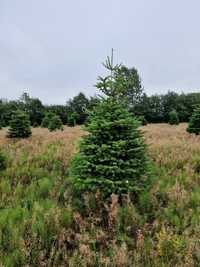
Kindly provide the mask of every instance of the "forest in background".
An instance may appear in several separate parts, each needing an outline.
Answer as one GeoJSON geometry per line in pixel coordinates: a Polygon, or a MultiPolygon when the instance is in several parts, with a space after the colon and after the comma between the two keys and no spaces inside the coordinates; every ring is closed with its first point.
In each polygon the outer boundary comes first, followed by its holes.
{"type": "MultiPolygon", "coordinates": [[[[76,96],[68,101],[67,101],[65,105],[44,105],[39,98],[34,98],[30,97],[27,93],[23,93],[23,94],[18,100],[14,100],[8,101],[9,100],[0,99],[0,124],[4,127],[8,126],[12,116],[13,112],[19,109],[26,112],[30,116],[31,125],[36,127],[40,125],[46,113],[50,112],[55,114],[59,116],[64,124],[67,124],[69,119],[73,113],[76,119],[76,123],[80,125],[84,123],[87,117],[87,110],[90,109],[97,104],[99,100],[99,96],[87,97],[81,92],[76,96]]],[[[149,96],[143,92],[142,94],[134,105],[129,107],[134,115],[143,116],[148,123],[160,123],[169,121],[169,113],[173,110],[177,111],[180,122],[188,122],[191,116],[195,106],[200,103],[200,93],[189,93],[187,94],[183,93],[179,94],[170,90],[167,94],[149,96]]]]}
{"type": "MultiPolygon", "coordinates": [[[[137,116],[141,116],[149,123],[156,123],[169,122],[169,115],[171,111],[176,111],[180,122],[188,122],[196,105],[200,104],[200,93],[183,93],[179,94],[173,91],[170,91],[166,94],[157,94],[149,96],[146,94],[139,74],[137,68],[129,68],[121,64],[119,69],[120,73],[119,76],[123,77],[124,83],[123,85],[128,107],[132,114],[137,116]]],[[[31,125],[35,127],[40,126],[42,121],[46,114],[52,113],[60,117],[64,125],[69,124],[72,118],[78,125],[84,124],[87,118],[87,111],[94,107],[101,99],[101,95],[95,95],[91,97],[87,97],[84,93],[81,92],[73,98],[68,100],[65,105],[44,105],[40,99],[31,97],[27,92],[24,92],[18,100],[9,100],[0,99],[0,125],[4,127],[8,126],[13,114],[17,110],[22,110],[29,116],[31,125]]],[[[105,81],[100,81],[104,83],[105,81]]]]}

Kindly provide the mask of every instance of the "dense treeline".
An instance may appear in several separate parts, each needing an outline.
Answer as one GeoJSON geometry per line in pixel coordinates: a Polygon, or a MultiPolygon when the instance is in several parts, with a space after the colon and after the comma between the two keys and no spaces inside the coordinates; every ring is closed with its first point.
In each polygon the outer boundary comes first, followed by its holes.
{"type": "Polygon", "coordinates": [[[9,125],[9,123],[12,118],[13,113],[18,110],[24,111],[29,117],[32,126],[37,126],[41,125],[43,119],[47,113],[52,113],[60,117],[63,123],[63,124],[67,124],[71,117],[73,115],[77,124],[83,124],[86,119],[86,110],[93,105],[98,101],[96,97],[87,98],[83,93],[80,93],[72,99],[71,99],[64,105],[44,105],[39,98],[31,98],[27,93],[23,93],[23,95],[17,100],[8,101],[1,99],[0,102],[0,125],[4,127],[9,125]]]}
{"type": "Polygon", "coordinates": [[[177,113],[179,118],[180,122],[188,122],[190,117],[191,116],[195,106],[199,104],[200,104],[200,93],[193,93],[183,94],[185,93],[178,94],[170,90],[167,94],[163,95],[157,95],[147,96],[145,93],[142,97],[140,102],[135,108],[135,113],[140,115],[144,115],[144,116],[148,122],[156,123],[159,122],[168,122],[169,120],[169,115],[171,111],[176,110],[177,113]]]}
{"type": "MultiPolygon", "coordinates": [[[[29,115],[32,126],[37,126],[41,125],[42,120],[45,116],[45,114],[50,112],[55,114],[59,116],[64,124],[70,123],[72,115],[77,124],[83,124],[87,117],[87,110],[93,107],[99,101],[97,97],[88,98],[82,93],[80,93],[72,99],[71,99],[64,105],[43,105],[41,101],[37,98],[32,98],[26,93],[24,93],[21,98],[15,101],[0,100],[0,123],[3,127],[8,126],[11,119],[12,115],[16,110],[20,110],[24,111],[29,115]]],[[[164,95],[156,95],[148,96],[143,93],[139,100],[135,105],[130,107],[133,113],[140,116],[144,116],[148,123],[169,122],[169,115],[171,111],[176,110],[179,118],[180,122],[188,122],[191,116],[195,106],[200,103],[200,93],[178,94],[171,91],[164,95]]]]}
{"type": "MultiPolygon", "coordinates": [[[[120,84],[121,82],[121,97],[126,97],[129,109],[134,115],[143,116],[147,122],[152,123],[169,122],[170,116],[170,112],[175,111],[180,122],[188,122],[196,105],[200,103],[200,93],[191,93],[185,94],[183,93],[179,94],[169,90],[168,94],[147,96],[147,95],[144,91],[137,69],[133,68],[128,68],[121,64],[118,71],[113,78],[120,84]]],[[[51,113],[60,117],[63,124],[67,124],[71,126],[75,124],[82,124],[86,121],[87,115],[87,110],[90,109],[100,101],[100,96],[96,96],[88,98],[82,93],[80,93],[72,99],[68,100],[65,105],[44,105],[40,99],[31,97],[26,93],[24,93],[19,99],[14,101],[0,100],[0,126],[8,126],[13,114],[17,109],[25,112],[29,116],[31,125],[34,126],[40,126],[45,115],[51,113]]],[[[97,86],[103,88],[105,94],[107,93],[106,89],[109,85],[109,80],[99,78],[97,86]]]]}

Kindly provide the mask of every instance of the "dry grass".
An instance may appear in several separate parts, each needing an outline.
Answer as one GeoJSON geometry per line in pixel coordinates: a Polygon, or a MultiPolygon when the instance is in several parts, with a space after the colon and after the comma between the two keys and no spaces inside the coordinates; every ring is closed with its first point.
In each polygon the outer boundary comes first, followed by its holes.
{"type": "MultiPolygon", "coordinates": [[[[33,128],[32,131],[32,135],[30,138],[26,139],[17,140],[20,143],[29,144],[31,143],[37,146],[35,147],[38,148],[37,145],[38,143],[39,147],[41,145],[45,146],[47,144],[58,141],[62,141],[66,146],[73,146],[74,148],[74,141],[77,141],[84,133],[79,126],[75,127],[67,127],[65,126],[63,131],[61,131],[49,132],[49,130],[45,128],[33,128]]],[[[6,139],[6,135],[7,129],[4,128],[4,129],[0,131],[0,146],[4,146],[17,141],[7,138],[6,139]]]]}
{"type": "Polygon", "coordinates": [[[64,163],[66,163],[63,165],[67,168],[70,160],[72,156],[75,152],[77,148],[77,143],[81,136],[85,134],[80,127],[65,127],[63,131],[48,132],[50,130],[43,128],[32,128],[32,137],[25,139],[10,139],[6,137],[7,129],[0,131],[0,147],[5,150],[9,152],[13,157],[12,165],[16,167],[19,163],[22,153],[26,153],[28,156],[28,160],[31,165],[31,163],[33,158],[37,156],[47,154],[49,147],[54,145],[59,148],[55,151],[54,157],[64,163]]]}
{"type": "Polygon", "coordinates": [[[198,136],[191,134],[187,133],[186,130],[187,124],[183,123],[176,126],[170,126],[172,125],[161,123],[163,124],[149,124],[145,126],[142,128],[145,134],[146,139],[149,144],[152,145],[152,149],[156,149],[160,147],[167,147],[171,146],[176,148],[181,146],[183,150],[185,147],[189,147],[193,150],[198,149],[200,149],[200,136],[198,136]]]}
{"type": "MultiPolygon", "coordinates": [[[[187,156],[191,153],[199,152],[200,148],[200,136],[193,135],[186,133],[186,124],[181,124],[177,126],[172,126],[162,123],[164,124],[149,124],[141,128],[144,134],[146,140],[152,153],[163,148],[166,150],[173,147],[173,157],[176,151],[178,155],[182,157],[187,156]]],[[[73,152],[75,147],[74,145],[80,137],[86,133],[80,129],[82,128],[78,126],[76,127],[65,127],[63,131],[49,132],[48,129],[40,128],[32,128],[32,134],[31,138],[19,140],[18,143],[23,145],[33,144],[36,150],[42,146],[55,142],[60,141],[64,144],[66,148],[70,147],[73,152]]],[[[6,129],[0,131],[0,146],[3,147],[7,146],[12,143],[17,142],[10,139],[6,138],[6,129]]]]}
{"type": "Polygon", "coordinates": [[[149,144],[149,149],[151,156],[157,164],[157,165],[161,167],[167,165],[171,166],[170,171],[174,170],[176,172],[183,167],[188,170],[188,174],[191,175],[190,172],[195,159],[195,157],[199,157],[200,149],[200,136],[196,136],[195,134],[190,134],[186,132],[187,124],[181,124],[177,126],[173,126],[166,124],[150,124],[143,128],[145,135],[146,142],[149,144]]]}

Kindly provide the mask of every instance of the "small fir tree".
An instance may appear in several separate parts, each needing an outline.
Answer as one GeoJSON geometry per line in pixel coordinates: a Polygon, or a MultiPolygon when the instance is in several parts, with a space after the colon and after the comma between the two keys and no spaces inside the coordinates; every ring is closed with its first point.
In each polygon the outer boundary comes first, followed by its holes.
{"type": "Polygon", "coordinates": [[[194,134],[199,135],[200,131],[200,106],[197,106],[194,110],[194,111],[189,121],[188,128],[187,127],[187,132],[192,133],[196,133],[194,134]]]}
{"type": "Polygon", "coordinates": [[[52,132],[53,131],[59,130],[63,130],[63,124],[59,116],[58,115],[54,115],[51,119],[49,123],[48,130],[52,132]]]}
{"type": "Polygon", "coordinates": [[[50,120],[51,120],[53,116],[54,116],[56,115],[50,112],[49,112],[45,114],[45,116],[42,121],[41,126],[43,128],[48,128],[49,126],[50,120]]]}
{"type": "Polygon", "coordinates": [[[72,163],[71,169],[71,173],[73,180],[76,189],[91,191],[101,190],[106,195],[113,193],[122,194],[120,193],[134,192],[135,194],[144,189],[148,182],[147,178],[148,162],[148,158],[146,155],[146,148],[140,131],[138,128],[141,123],[137,120],[133,116],[128,110],[126,99],[122,97],[125,82],[122,76],[118,75],[119,66],[113,66],[112,59],[108,58],[105,67],[111,71],[111,75],[105,78],[99,78],[98,88],[106,95],[96,107],[90,112],[86,128],[89,134],[84,137],[80,144],[80,152],[75,157],[72,163]]]}
{"type": "Polygon", "coordinates": [[[178,114],[176,110],[172,110],[169,114],[169,124],[172,125],[178,125],[179,123],[179,119],[178,114]]]}
{"type": "Polygon", "coordinates": [[[30,122],[29,118],[27,114],[20,110],[16,110],[18,111],[15,111],[10,122],[10,125],[7,136],[10,138],[25,138],[29,137],[32,133],[31,132],[30,122]]]}
{"type": "Polygon", "coordinates": [[[41,126],[43,128],[48,128],[49,124],[49,118],[46,116],[45,116],[42,121],[41,126]]]}
{"type": "Polygon", "coordinates": [[[76,114],[75,113],[71,113],[68,118],[67,125],[71,127],[74,127],[76,124],[76,114]]]}

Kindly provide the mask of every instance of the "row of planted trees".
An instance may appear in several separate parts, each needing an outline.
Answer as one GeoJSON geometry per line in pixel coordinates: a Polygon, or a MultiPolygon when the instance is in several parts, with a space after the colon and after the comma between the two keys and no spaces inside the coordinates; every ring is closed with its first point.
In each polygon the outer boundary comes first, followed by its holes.
{"type": "MultiPolygon", "coordinates": [[[[43,128],[47,128],[51,131],[59,130],[63,130],[63,124],[66,124],[71,127],[75,126],[77,124],[81,124],[85,122],[86,117],[86,113],[82,111],[82,106],[90,103],[84,95],[85,94],[80,93],[77,97],[74,97],[74,99],[69,101],[68,107],[71,107],[71,110],[67,110],[61,106],[53,106],[46,108],[46,112],[42,115],[41,106],[41,102],[37,111],[31,112],[31,116],[28,109],[24,108],[19,105],[18,109],[12,111],[12,114],[8,120],[6,124],[2,122],[2,118],[6,114],[0,113],[0,129],[5,126],[9,126],[8,137],[20,137],[18,138],[29,137],[31,134],[31,126],[36,127],[40,126],[43,128]],[[78,111],[72,111],[72,107],[74,109],[78,109],[78,111]],[[35,124],[34,122],[32,113],[34,113],[35,124]],[[78,106],[78,102],[80,102],[78,106]],[[35,119],[38,118],[38,120],[35,119]]],[[[34,100],[32,106],[32,111],[33,111],[34,103],[37,102],[36,99],[32,99],[24,92],[22,99],[23,99],[22,103],[28,103],[34,100]]],[[[96,101],[91,100],[90,106],[95,105],[96,101]]]]}
{"type": "Polygon", "coordinates": [[[95,104],[97,98],[93,97],[88,98],[82,93],[80,93],[71,99],[64,105],[43,105],[40,99],[30,97],[26,92],[17,100],[11,100],[11,101],[0,99],[0,124],[4,127],[8,126],[13,114],[18,110],[20,110],[24,112],[28,115],[30,119],[31,125],[35,127],[40,126],[43,119],[47,113],[53,113],[61,118],[63,124],[67,124],[70,123],[71,117],[75,117],[77,124],[84,124],[86,117],[85,109],[95,104]]]}
{"type": "MultiPolygon", "coordinates": [[[[11,120],[9,124],[9,128],[8,130],[7,137],[12,138],[26,138],[30,136],[31,136],[32,132],[31,131],[31,125],[30,120],[27,114],[24,112],[20,110],[18,110],[14,112],[11,120]]],[[[59,116],[56,115],[52,113],[48,113],[44,118],[42,122],[41,127],[50,129],[48,131],[63,130],[63,125],[62,121],[59,116]]]]}
{"type": "MultiPolygon", "coordinates": [[[[30,121],[28,116],[25,112],[18,110],[13,114],[11,121],[10,120],[10,125],[7,136],[11,138],[22,138],[29,137],[31,134],[31,126],[30,121]]],[[[48,128],[50,132],[57,130],[63,130],[63,124],[61,119],[58,115],[48,112],[45,116],[42,121],[41,126],[43,128],[48,128]]],[[[191,117],[188,125],[187,130],[190,133],[194,133],[198,135],[200,132],[200,108],[198,105],[194,110],[194,111],[191,117]]],[[[177,113],[176,110],[172,110],[169,114],[169,124],[174,125],[178,125],[179,123],[179,118],[177,113]]],[[[68,126],[72,127],[76,125],[76,120],[75,116],[71,116],[70,121],[69,119],[68,126]]],[[[138,117],[137,119],[139,120],[141,124],[146,125],[146,120],[142,117],[138,117]]],[[[134,116],[130,113],[132,121],[133,119],[134,121],[134,116]]],[[[125,101],[125,105],[127,109],[127,104],[125,101]]],[[[99,108],[100,104],[96,106],[99,108]]],[[[89,123],[89,119],[88,122],[86,123],[89,123]]],[[[106,85],[101,85],[104,86],[106,85]]]]}

